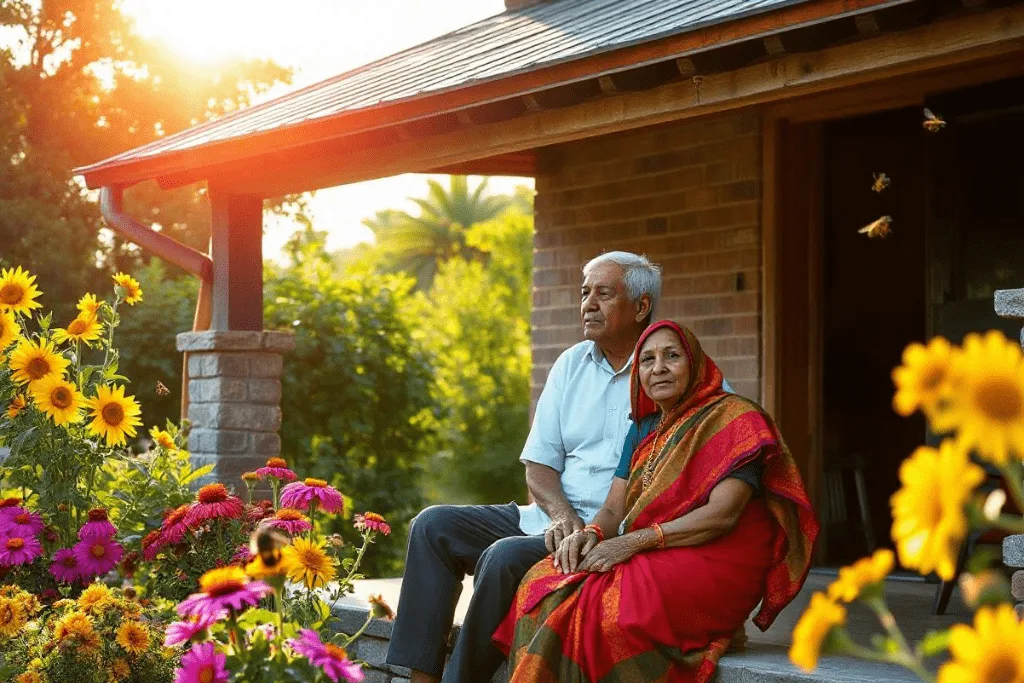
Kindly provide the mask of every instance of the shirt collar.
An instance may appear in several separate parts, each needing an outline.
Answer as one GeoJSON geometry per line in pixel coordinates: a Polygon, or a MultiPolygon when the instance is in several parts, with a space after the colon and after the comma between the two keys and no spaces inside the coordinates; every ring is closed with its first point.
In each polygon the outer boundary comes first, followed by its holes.
{"type": "Polygon", "coordinates": [[[600,347],[594,341],[589,341],[590,347],[588,354],[590,358],[595,364],[613,375],[618,375],[624,373],[629,373],[632,367],[634,354],[630,355],[625,365],[617,372],[611,367],[600,347]]]}

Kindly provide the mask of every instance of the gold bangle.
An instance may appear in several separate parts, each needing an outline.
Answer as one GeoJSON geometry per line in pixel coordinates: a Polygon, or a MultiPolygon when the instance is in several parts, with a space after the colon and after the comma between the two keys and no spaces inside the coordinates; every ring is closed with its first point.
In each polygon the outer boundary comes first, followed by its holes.
{"type": "Polygon", "coordinates": [[[650,528],[654,530],[657,536],[657,548],[662,550],[665,546],[665,538],[664,533],[659,523],[652,523],[650,528]]]}

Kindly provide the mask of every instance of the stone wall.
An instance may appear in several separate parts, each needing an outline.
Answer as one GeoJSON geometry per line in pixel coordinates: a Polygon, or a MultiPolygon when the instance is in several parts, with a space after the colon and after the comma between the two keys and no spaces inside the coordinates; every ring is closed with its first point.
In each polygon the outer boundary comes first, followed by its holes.
{"type": "Polygon", "coordinates": [[[664,289],[658,317],[676,319],[692,327],[733,387],[743,395],[760,400],[761,206],[761,124],[758,112],[749,110],[589,139],[541,150],[541,172],[537,178],[533,311],[533,397],[536,401],[548,372],[559,353],[582,338],[579,311],[581,268],[586,261],[606,250],[643,252],[664,268],[664,289]]]}

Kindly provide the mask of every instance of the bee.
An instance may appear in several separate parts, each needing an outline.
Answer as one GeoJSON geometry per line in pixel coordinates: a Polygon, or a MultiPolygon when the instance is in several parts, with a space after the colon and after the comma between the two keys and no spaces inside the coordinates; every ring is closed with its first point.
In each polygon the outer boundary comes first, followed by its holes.
{"type": "Polygon", "coordinates": [[[254,555],[258,555],[267,569],[274,569],[282,560],[282,550],[290,541],[289,536],[279,529],[262,524],[252,535],[250,539],[250,552],[254,555]]]}
{"type": "Polygon", "coordinates": [[[884,173],[874,173],[873,175],[874,181],[872,186],[872,190],[877,193],[881,193],[891,185],[891,179],[884,173]]]}
{"type": "Polygon", "coordinates": [[[166,396],[170,394],[170,391],[161,381],[157,381],[155,391],[158,396],[166,396]]]}
{"type": "Polygon", "coordinates": [[[891,233],[890,227],[893,219],[889,216],[883,216],[857,231],[860,234],[866,234],[870,238],[887,238],[891,233]]]}
{"type": "Polygon", "coordinates": [[[929,108],[925,107],[923,112],[925,119],[922,124],[925,129],[930,132],[936,133],[946,126],[946,121],[939,116],[935,115],[929,108]]]}

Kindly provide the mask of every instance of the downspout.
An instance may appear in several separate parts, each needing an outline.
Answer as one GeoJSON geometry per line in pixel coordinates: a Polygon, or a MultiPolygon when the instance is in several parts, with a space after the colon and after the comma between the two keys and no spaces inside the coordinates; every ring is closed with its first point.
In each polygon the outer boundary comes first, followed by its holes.
{"type": "MultiPolygon", "coordinates": [[[[209,255],[202,253],[148,227],[126,214],[122,208],[123,188],[106,186],[100,190],[100,212],[110,228],[126,239],[153,254],[184,269],[200,278],[200,289],[193,324],[193,331],[201,331],[210,329],[211,317],[213,270],[213,262],[209,255]]],[[[188,413],[189,391],[188,353],[186,352],[183,360],[181,406],[181,418],[185,419],[188,413]]]]}

